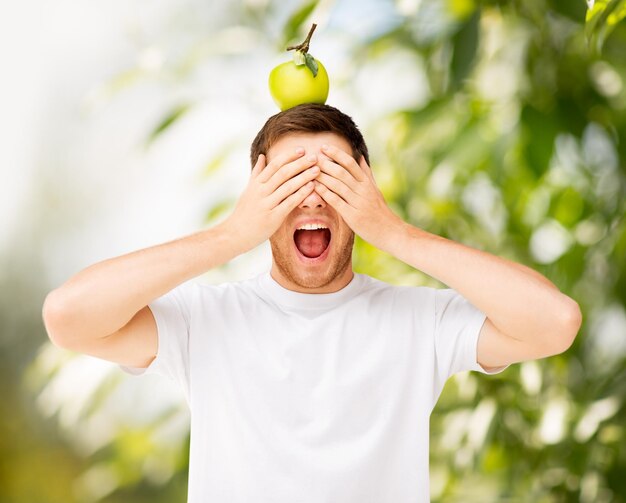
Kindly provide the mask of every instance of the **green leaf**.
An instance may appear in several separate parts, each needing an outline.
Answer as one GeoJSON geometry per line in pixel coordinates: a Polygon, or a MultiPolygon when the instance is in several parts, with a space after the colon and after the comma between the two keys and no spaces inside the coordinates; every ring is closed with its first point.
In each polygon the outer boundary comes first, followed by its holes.
{"type": "Polygon", "coordinates": [[[595,0],[595,2],[591,3],[586,15],[585,26],[585,32],[589,47],[595,52],[600,53],[607,38],[619,22],[626,18],[626,0],[595,0]]]}
{"type": "Polygon", "coordinates": [[[138,83],[145,73],[143,70],[137,68],[133,68],[122,72],[113,77],[109,82],[105,84],[105,91],[111,96],[124,90],[138,83]]]}
{"type": "Polygon", "coordinates": [[[474,0],[447,0],[445,3],[448,12],[458,19],[466,19],[475,11],[476,7],[474,0]]]}
{"type": "Polygon", "coordinates": [[[607,24],[612,27],[616,25],[626,17],[626,1],[622,0],[620,3],[607,18],[607,24]]]}
{"type": "Polygon", "coordinates": [[[311,1],[305,2],[289,17],[285,24],[283,29],[284,45],[286,45],[297,37],[300,32],[300,28],[317,6],[320,0],[311,1]]]}
{"type": "Polygon", "coordinates": [[[548,0],[547,8],[574,21],[578,24],[584,24],[586,12],[588,6],[588,2],[584,0],[548,0]]]}
{"type": "Polygon", "coordinates": [[[527,105],[522,108],[520,117],[521,127],[521,143],[523,147],[523,153],[529,164],[529,167],[534,173],[537,178],[541,177],[548,169],[554,150],[555,139],[560,131],[559,125],[556,118],[550,114],[533,107],[531,105],[527,105]]]}
{"type": "Polygon", "coordinates": [[[221,169],[226,161],[237,149],[241,148],[241,145],[235,140],[222,144],[222,145],[206,164],[200,175],[201,178],[208,178],[221,169]]]}
{"type": "Polygon", "coordinates": [[[191,107],[189,104],[183,104],[175,107],[167,113],[159,123],[153,130],[150,134],[146,144],[149,144],[155,140],[159,136],[168,129],[184,115],[191,107]]]}
{"type": "Polygon", "coordinates": [[[459,89],[462,85],[464,80],[470,73],[475,61],[476,57],[480,33],[480,9],[477,9],[461,27],[452,39],[454,50],[451,63],[451,84],[454,89],[459,89]]]}
{"type": "Polygon", "coordinates": [[[305,57],[306,65],[310,70],[315,78],[318,72],[318,67],[317,63],[312,55],[306,52],[305,57]]]}
{"type": "Polygon", "coordinates": [[[233,208],[236,201],[232,198],[229,198],[216,203],[208,211],[204,220],[206,224],[211,224],[224,215],[233,208]]]}
{"type": "Polygon", "coordinates": [[[566,227],[573,227],[576,223],[580,221],[585,209],[585,202],[580,192],[573,187],[566,187],[559,196],[554,198],[552,202],[553,209],[551,211],[552,214],[557,221],[566,227]]]}
{"type": "Polygon", "coordinates": [[[423,127],[427,127],[431,125],[432,122],[449,113],[450,99],[446,96],[445,98],[433,99],[423,108],[416,110],[409,110],[402,112],[400,112],[409,122],[411,130],[416,131],[423,127]]]}
{"type": "Polygon", "coordinates": [[[210,160],[206,165],[202,173],[202,177],[208,177],[212,175],[220,169],[222,165],[228,154],[226,153],[220,153],[210,160]]]}

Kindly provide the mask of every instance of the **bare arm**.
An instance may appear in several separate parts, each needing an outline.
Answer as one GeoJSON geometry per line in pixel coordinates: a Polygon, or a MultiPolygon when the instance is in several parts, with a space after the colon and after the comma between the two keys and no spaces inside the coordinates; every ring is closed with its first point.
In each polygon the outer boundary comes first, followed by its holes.
{"type": "Polygon", "coordinates": [[[328,158],[320,161],[322,171],[316,181],[316,191],[339,212],[354,232],[375,246],[454,289],[487,316],[480,333],[477,351],[477,362],[485,368],[494,368],[521,361],[542,358],[563,352],[573,343],[582,323],[581,311],[576,301],[561,292],[546,278],[530,268],[427,232],[402,221],[387,205],[374,179],[371,169],[362,155],[358,162],[348,153],[332,145],[326,149],[322,148],[328,158]]]}
{"type": "Polygon", "coordinates": [[[436,278],[457,291],[487,316],[480,335],[477,352],[477,361],[485,368],[494,368],[522,361],[542,358],[564,352],[571,345],[579,330],[582,320],[578,304],[539,273],[525,266],[424,231],[403,222],[394,228],[388,241],[388,248],[396,257],[436,278]]]}
{"type": "Polygon", "coordinates": [[[125,336],[127,344],[117,344],[121,357],[137,363],[147,363],[156,353],[156,325],[147,307],[148,303],[168,292],[180,284],[204,272],[229,261],[244,251],[224,225],[169,242],[106,260],[88,267],[48,294],[43,307],[43,318],[51,340],[59,346],[78,351],[103,356],[101,352],[115,359],[115,349],[107,346],[121,335],[125,336]],[[135,321],[134,334],[114,334],[128,323],[143,309],[135,321]]]}
{"type": "Polygon", "coordinates": [[[42,316],[50,339],[58,346],[85,353],[129,366],[146,367],[157,354],[157,326],[148,304],[184,282],[224,263],[253,248],[271,236],[293,208],[308,196],[314,186],[307,184],[317,173],[316,169],[309,169],[314,163],[298,154],[291,152],[277,157],[265,167],[265,156],[260,157],[251,174],[250,181],[231,216],[220,225],[176,240],[137,251],[91,265],[48,294],[44,302],[42,316]]]}

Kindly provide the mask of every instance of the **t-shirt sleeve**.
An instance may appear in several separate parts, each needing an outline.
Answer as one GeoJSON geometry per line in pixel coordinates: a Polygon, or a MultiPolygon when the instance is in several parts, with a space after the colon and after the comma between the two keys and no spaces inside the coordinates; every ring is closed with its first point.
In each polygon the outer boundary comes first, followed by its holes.
{"type": "Polygon", "coordinates": [[[137,368],[125,366],[121,366],[122,370],[132,375],[156,374],[165,376],[177,382],[187,394],[189,387],[188,376],[189,358],[188,351],[192,304],[196,285],[190,282],[186,282],[148,304],[156,322],[158,341],[157,355],[147,368],[137,368]]]}
{"type": "Polygon", "coordinates": [[[471,370],[490,375],[500,373],[509,366],[500,367],[487,371],[477,362],[477,345],[481,329],[486,319],[486,315],[453,289],[437,289],[435,295],[435,350],[439,377],[444,381],[454,374],[459,372],[471,370]]]}

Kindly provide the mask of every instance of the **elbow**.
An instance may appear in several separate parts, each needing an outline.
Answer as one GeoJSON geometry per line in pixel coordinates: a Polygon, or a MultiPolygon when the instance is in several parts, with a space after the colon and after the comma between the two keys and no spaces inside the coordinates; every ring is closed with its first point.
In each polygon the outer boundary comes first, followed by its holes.
{"type": "Polygon", "coordinates": [[[558,325],[558,338],[559,343],[557,349],[559,353],[563,353],[569,349],[573,344],[581,328],[583,319],[582,312],[578,303],[569,297],[565,296],[563,304],[559,309],[558,316],[559,320],[558,325]]]}

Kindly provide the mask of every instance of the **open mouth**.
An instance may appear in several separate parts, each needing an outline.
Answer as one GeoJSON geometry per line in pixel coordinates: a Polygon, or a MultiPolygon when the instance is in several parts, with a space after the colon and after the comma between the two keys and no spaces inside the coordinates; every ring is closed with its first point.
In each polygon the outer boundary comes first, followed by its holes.
{"type": "Polygon", "coordinates": [[[322,258],[322,255],[326,256],[331,239],[331,233],[329,228],[311,230],[299,229],[294,232],[294,242],[297,249],[303,257],[310,259],[322,258]]]}

